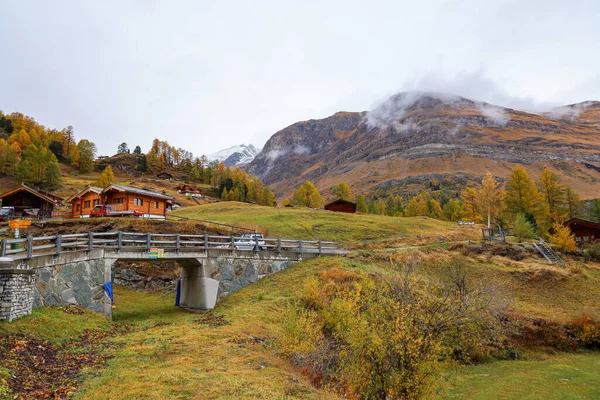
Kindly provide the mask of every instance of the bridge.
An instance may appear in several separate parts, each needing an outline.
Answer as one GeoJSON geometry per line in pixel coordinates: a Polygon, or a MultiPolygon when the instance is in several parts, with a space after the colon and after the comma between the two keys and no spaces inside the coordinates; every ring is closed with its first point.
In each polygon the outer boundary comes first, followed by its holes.
{"type": "Polygon", "coordinates": [[[79,305],[112,317],[112,265],[116,260],[127,261],[175,260],[181,267],[179,305],[186,308],[206,310],[214,307],[218,298],[222,297],[301,260],[322,256],[333,256],[346,254],[343,250],[338,249],[335,242],[264,238],[256,236],[219,236],[209,235],[118,232],[91,232],[82,234],[71,234],[3,240],[0,249],[0,320],[12,320],[31,312],[32,307],[51,305],[79,305]]]}

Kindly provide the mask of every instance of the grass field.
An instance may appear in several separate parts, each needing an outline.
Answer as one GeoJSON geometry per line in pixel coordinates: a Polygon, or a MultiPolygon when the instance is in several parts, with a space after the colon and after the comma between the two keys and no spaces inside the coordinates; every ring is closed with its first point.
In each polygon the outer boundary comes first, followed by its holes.
{"type": "Polygon", "coordinates": [[[170,215],[207,220],[257,229],[270,237],[313,240],[317,239],[337,241],[344,245],[361,245],[388,239],[396,239],[404,243],[417,243],[422,239],[426,241],[436,241],[443,237],[449,240],[458,240],[477,239],[481,234],[477,227],[459,227],[456,223],[437,220],[425,217],[413,217],[409,218],[381,216],[361,214],[348,214],[302,208],[280,208],[266,207],[236,202],[217,203],[185,208],[172,212],[170,215]]]}
{"type": "MultiPolygon", "coordinates": [[[[343,258],[322,258],[300,263],[222,299],[211,314],[194,314],[173,306],[174,295],[153,294],[115,287],[114,323],[133,324],[133,330],[115,338],[114,357],[102,373],[88,372],[76,397],[82,399],[159,399],[172,398],[225,399],[331,399],[338,398],[329,392],[313,388],[303,376],[278,355],[276,343],[282,331],[282,323],[286,306],[302,289],[302,282],[323,270],[334,267],[371,272],[383,272],[385,255],[364,254],[343,258]]],[[[594,373],[600,361],[600,353],[569,354],[564,353],[541,360],[519,361],[499,361],[444,371],[439,399],[545,398],[550,399],[584,398],[600,391],[600,377],[594,373]]],[[[0,332],[24,332],[60,343],[88,327],[95,329],[110,329],[110,323],[101,317],[89,312],[83,315],[68,315],[58,309],[44,308],[35,311],[33,315],[9,324],[0,324],[0,332]]],[[[494,280],[502,278],[500,267],[494,276],[494,280]]],[[[567,292],[571,294],[578,291],[575,286],[567,292]]],[[[556,290],[564,289],[560,283],[555,285],[556,290]]],[[[524,293],[512,293],[519,298],[524,293]]],[[[480,264],[477,268],[491,268],[480,264]]]]}

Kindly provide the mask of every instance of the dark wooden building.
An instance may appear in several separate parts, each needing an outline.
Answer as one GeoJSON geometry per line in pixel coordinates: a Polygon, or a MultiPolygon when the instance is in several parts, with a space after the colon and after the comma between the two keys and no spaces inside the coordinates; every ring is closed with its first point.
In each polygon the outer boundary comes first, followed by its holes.
{"type": "Polygon", "coordinates": [[[0,198],[3,207],[14,207],[16,216],[30,216],[42,218],[47,218],[51,217],[55,207],[62,205],[62,198],[53,194],[40,192],[22,184],[22,185],[10,191],[0,194],[0,198]]]}
{"type": "Polygon", "coordinates": [[[325,205],[325,209],[331,211],[337,212],[354,213],[356,212],[356,203],[340,199],[329,203],[325,205]]]}
{"type": "Polygon", "coordinates": [[[163,172],[165,171],[158,173],[157,176],[160,179],[172,181],[173,179],[173,175],[167,172],[163,172]]]}
{"type": "Polygon", "coordinates": [[[564,223],[563,225],[568,227],[571,231],[574,236],[575,236],[575,240],[579,243],[593,242],[599,240],[600,240],[600,223],[597,223],[577,218],[572,218],[564,223]]]}

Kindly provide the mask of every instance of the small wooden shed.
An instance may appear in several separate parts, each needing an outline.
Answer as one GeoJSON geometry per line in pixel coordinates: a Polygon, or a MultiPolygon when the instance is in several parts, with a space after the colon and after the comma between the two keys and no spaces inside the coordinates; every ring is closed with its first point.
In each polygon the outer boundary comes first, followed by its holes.
{"type": "Polygon", "coordinates": [[[357,207],[356,203],[340,199],[339,199],[325,205],[325,209],[331,211],[338,212],[351,213],[355,213],[356,211],[356,207],[357,207]]]}
{"type": "Polygon", "coordinates": [[[567,226],[575,237],[575,239],[578,243],[582,243],[593,242],[600,239],[600,223],[597,223],[577,218],[572,218],[562,224],[565,226],[567,226]]]}
{"type": "Polygon", "coordinates": [[[173,177],[173,175],[167,172],[163,172],[165,171],[158,173],[157,176],[160,179],[172,181],[173,177]]]}

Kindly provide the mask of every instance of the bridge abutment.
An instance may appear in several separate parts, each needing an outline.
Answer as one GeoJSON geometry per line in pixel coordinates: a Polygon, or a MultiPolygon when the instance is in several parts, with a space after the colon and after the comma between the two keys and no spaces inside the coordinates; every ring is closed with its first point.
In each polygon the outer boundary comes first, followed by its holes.
{"type": "Polygon", "coordinates": [[[32,294],[34,290],[35,280],[35,276],[34,271],[26,269],[18,269],[14,260],[7,258],[0,258],[0,321],[5,321],[10,322],[23,316],[31,314],[33,303],[33,298],[32,294]]]}

